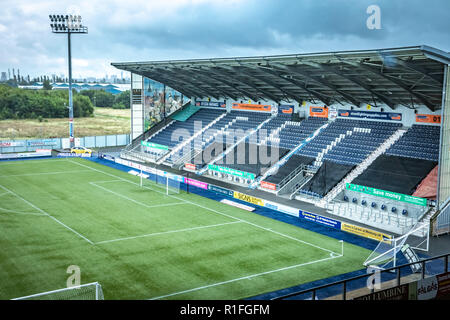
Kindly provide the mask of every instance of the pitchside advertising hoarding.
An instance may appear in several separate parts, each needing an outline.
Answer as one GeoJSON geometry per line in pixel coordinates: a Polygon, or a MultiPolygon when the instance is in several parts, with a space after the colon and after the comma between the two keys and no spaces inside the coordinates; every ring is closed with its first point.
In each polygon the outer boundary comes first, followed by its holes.
{"type": "Polygon", "coordinates": [[[398,193],[379,189],[347,183],[346,185],[346,189],[349,190],[364,193],[366,194],[384,198],[391,200],[394,200],[416,205],[425,206],[427,205],[427,199],[412,196],[398,193]]]}
{"type": "Polygon", "coordinates": [[[428,277],[420,280],[371,293],[354,299],[355,300],[369,300],[373,301],[380,300],[450,300],[450,272],[428,277]]]}
{"type": "Polygon", "coordinates": [[[384,112],[363,111],[349,110],[345,110],[341,109],[339,110],[338,111],[338,116],[341,117],[355,118],[370,119],[388,121],[401,121],[402,119],[402,113],[384,112]]]}

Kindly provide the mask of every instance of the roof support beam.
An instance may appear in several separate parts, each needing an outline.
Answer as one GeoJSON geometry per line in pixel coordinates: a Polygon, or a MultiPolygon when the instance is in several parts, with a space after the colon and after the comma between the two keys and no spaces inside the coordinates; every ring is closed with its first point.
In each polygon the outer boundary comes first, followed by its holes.
{"type": "Polygon", "coordinates": [[[212,77],[212,76],[207,73],[206,73],[201,69],[196,69],[189,67],[187,67],[190,71],[195,72],[196,76],[200,75],[200,77],[204,79],[209,79],[203,81],[211,83],[211,81],[213,81],[218,82],[223,84],[227,87],[226,89],[221,87],[213,86],[218,90],[219,90],[234,100],[238,100],[238,96],[234,93],[230,91],[229,87],[230,87],[228,84],[217,78],[212,77]]]}
{"type": "MultiPolygon", "coordinates": [[[[258,80],[267,84],[277,89],[278,90],[288,98],[290,97],[296,99],[294,100],[300,101],[304,100],[304,98],[299,96],[295,93],[292,92],[288,89],[282,89],[280,85],[274,82],[264,78],[264,77],[259,75],[255,75],[243,69],[246,68],[252,68],[245,65],[244,67],[243,65],[238,69],[236,69],[236,72],[240,72],[245,74],[249,76],[250,77],[254,77],[258,79],[258,80]]],[[[258,69],[251,69],[254,71],[260,72],[261,71],[258,67],[258,69]]],[[[285,78],[279,77],[280,78],[284,80],[286,80],[285,78]]]]}
{"type": "Polygon", "coordinates": [[[182,82],[171,77],[167,77],[167,76],[161,73],[153,73],[143,72],[142,74],[147,77],[155,80],[161,83],[163,83],[176,90],[182,93],[186,93],[190,92],[192,94],[197,97],[206,97],[211,96],[206,92],[199,88],[194,87],[190,84],[186,84],[184,81],[182,82]]]}
{"type": "Polygon", "coordinates": [[[230,81],[223,79],[222,80],[223,74],[219,72],[217,72],[209,68],[206,70],[200,67],[196,67],[190,66],[191,69],[196,71],[198,72],[202,72],[203,74],[212,73],[218,76],[219,77],[214,79],[221,82],[237,91],[241,93],[243,98],[249,98],[255,101],[259,100],[261,98],[260,97],[251,93],[246,90],[242,89],[235,85],[230,81]]]}
{"type": "MultiPolygon", "coordinates": [[[[261,92],[261,89],[252,84],[245,81],[243,81],[239,78],[237,78],[235,74],[231,74],[228,72],[226,72],[228,77],[230,77],[235,81],[241,84],[242,85],[253,88],[256,92],[256,96],[252,94],[253,97],[247,95],[248,97],[254,101],[257,101],[261,99],[263,95],[269,96],[263,92],[260,94],[257,92],[261,92]]],[[[223,69],[234,72],[234,71],[231,67],[219,66],[215,65],[215,66],[208,69],[208,71],[217,75],[223,77],[223,72],[221,72],[214,70],[214,68],[223,69]]],[[[277,102],[278,98],[273,96],[268,98],[271,99],[277,102]]],[[[236,86],[232,85],[236,88],[238,87],[236,86]]]]}
{"type": "MultiPolygon", "coordinates": [[[[213,90],[207,90],[201,87],[192,77],[188,77],[187,78],[185,74],[179,74],[175,71],[171,69],[167,68],[155,68],[153,69],[160,70],[165,77],[167,73],[170,73],[171,75],[169,79],[173,81],[177,81],[179,83],[183,83],[180,85],[190,87],[190,88],[194,87],[194,91],[198,90],[204,94],[204,97],[212,97],[218,100],[219,100],[219,98],[216,94],[211,91],[213,90]],[[175,80],[176,79],[180,79],[180,80],[175,80]],[[183,80],[180,78],[185,79],[183,80]]],[[[200,82],[201,85],[204,82],[200,82]]]]}
{"type": "Polygon", "coordinates": [[[314,62],[305,61],[301,61],[301,63],[320,69],[327,72],[331,72],[351,82],[367,91],[371,94],[375,96],[391,108],[395,110],[395,103],[385,96],[375,91],[367,85],[363,83],[359,80],[352,76],[345,75],[343,72],[336,68],[328,65],[316,63],[314,62]]]}
{"type": "Polygon", "coordinates": [[[220,66],[220,68],[227,70],[232,72],[233,78],[234,80],[238,81],[243,84],[251,87],[257,91],[257,92],[260,91],[262,95],[271,100],[277,103],[279,103],[282,99],[272,94],[262,90],[256,86],[253,82],[248,80],[248,77],[252,77],[253,75],[248,76],[250,75],[247,74],[247,78],[243,78],[242,76],[238,77],[240,71],[233,68],[234,67],[228,66],[220,66]]]}
{"type": "MultiPolygon", "coordinates": [[[[310,95],[328,105],[331,103],[331,99],[328,98],[314,90],[307,88],[305,84],[295,79],[288,77],[283,77],[283,76],[279,74],[279,72],[265,68],[261,68],[257,69],[259,70],[272,75],[280,78],[297,86],[304,91],[305,91],[310,95]]],[[[273,67],[272,64],[271,67],[273,67]]],[[[302,100],[304,100],[303,97],[302,100]]]]}
{"type": "MultiPolygon", "coordinates": [[[[342,62],[351,65],[357,68],[362,68],[367,71],[377,75],[388,81],[392,83],[403,90],[409,93],[409,94],[417,99],[426,106],[433,112],[435,108],[430,101],[423,97],[419,94],[410,89],[400,81],[391,76],[386,75],[381,69],[379,70],[366,64],[362,61],[359,63],[342,59],[339,60],[342,62]]],[[[382,67],[384,66],[379,66],[382,67]]]]}
{"type": "Polygon", "coordinates": [[[429,71],[422,67],[408,61],[403,60],[391,55],[387,56],[385,55],[381,55],[383,62],[385,68],[389,68],[393,63],[394,62],[397,64],[421,74],[442,86],[443,84],[443,78],[441,78],[437,76],[430,73],[429,71]],[[395,60],[386,62],[386,58],[390,58],[395,60]]]}
{"type": "Polygon", "coordinates": [[[273,67],[284,70],[291,73],[298,75],[302,77],[305,77],[327,88],[337,92],[338,93],[352,104],[356,106],[362,105],[362,101],[355,98],[355,97],[348,93],[344,91],[339,89],[334,85],[325,80],[316,78],[312,76],[306,72],[298,69],[292,66],[288,66],[280,64],[272,64],[271,62],[270,66],[273,67]]]}

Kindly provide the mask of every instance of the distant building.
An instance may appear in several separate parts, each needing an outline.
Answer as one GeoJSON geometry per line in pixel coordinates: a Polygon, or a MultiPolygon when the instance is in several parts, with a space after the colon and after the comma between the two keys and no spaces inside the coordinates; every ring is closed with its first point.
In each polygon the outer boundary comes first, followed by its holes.
{"type": "Polygon", "coordinates": [[[0,82],[6,82],[8,80],[7,77],[7,73],[5,72],[3,72],[1,73],[0,82]]]}

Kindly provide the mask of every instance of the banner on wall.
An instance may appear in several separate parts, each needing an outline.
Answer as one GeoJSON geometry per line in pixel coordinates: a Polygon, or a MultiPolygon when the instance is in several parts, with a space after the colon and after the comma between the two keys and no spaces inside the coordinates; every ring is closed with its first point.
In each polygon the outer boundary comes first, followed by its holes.
{"type": "Polygon", "coordinates": [[[328,107],[324,106],[325,107],[315,106],[310,106],[310,110],[309,115],[311,117],[319,117],[328,118],[329,111],[328,107]]]}
{"type": "Polygon", "coordinates": [[[278,108],[278,113],[281,114],[292,114],[294,110],[294,105],[279,105],[278,108]]]}
{"type": "Polygon", "coordinates": [[[271,112],[272,106],[270,105],[250,104],[248,103],[233,103],[232,105],[232,109],[237,110],[247,110],[263,112],[271,112]]]}
{"type": "Polygon", "coordinates": [[[141,141],[141,145],[146,147],[149,148],[163,150],[167,150],[169,149],[168,146],[162,145],[145,141],[141,141]]]}
{"type": "Polygon", "coordinates": [[[316,214],[303,211],[299,210],[299,217],[303,219],[307,220],[324,225],[334,228],[339,229],[341,229],[341,222],[333,219],[324,217],[316,214]]]}
{"type": "Polygon", "coordinates": [[[275,191],[276,189],[276,185],[272,183],[264,181],[261,181],[260,184],[261,187],[267,189],[275,191]]]}
{"type": "Polygon", "coordinates": [[[0,147],[14,147],[25,146],[25,141],[1,141],[0,143],[0,147]]]}
{"type": "Polygon", "coordinates": [[[202,101],[196,101],[195,104],[195,106],[200,107],[220,108],[222,109],[227,107],[225,101],[221,102],[202,101]]]}
{"type": "Polygon", "coordinates": [[[341,117],[359,118],[366,119],[384,120],[387,121],[401,121],[402,119],[402,113],[384,112],[360,111],[350,110],[344,110],[340,109],[339,111],[338,109],[338,116],[341,117]]]}
{"type": "Polygon", "coordinates": [[[392,239],[392,237],[391,236],[377,231],[362,227],[342,222],[341,225],[341,230],[344,231],[355,234],[360,236],[378,241],[382,241],[387,243],[391,243],[390,239],[392,239]]]}
{"type": "Polygon", "coordinates": [[[209,184],[208,185],[208,190],[209,190],[221,195],[233,197],[234,196],[234,192],[231,190],[223,188],[209,184]]]}
{"type": "Polygon", "coordinates": [[[234,198],[260,206],[264,206],[264,200],[259,198],[248,195],[238,192],[234,191],[234,195],[233,193],[234,198]]]}
{"type": "Polygon", "coordinates": [[[384,198],[408,203],[423,206],[427,206],[427,199],[412,196],[398,193],[379,189],[347,183],[346,185],[346,189],[349,190],[363,193],[384,198]]]}
{"type": "Polygon", "coordinates": [[[210,164],[209,166],[208,164],[208,169],[211,170],[226,174],[228,174],[247,179],[255,180],[255,174],[242,171],[226,167],[222,167],[217,165],[214,165],[210,164]]]}
{"type": "Polygon", "coordinates": [[[441,117],[440,115],[418,114],[416,116],[416,122],[421,123],[427,123],[440,124],[441,122],[441,117]]]}

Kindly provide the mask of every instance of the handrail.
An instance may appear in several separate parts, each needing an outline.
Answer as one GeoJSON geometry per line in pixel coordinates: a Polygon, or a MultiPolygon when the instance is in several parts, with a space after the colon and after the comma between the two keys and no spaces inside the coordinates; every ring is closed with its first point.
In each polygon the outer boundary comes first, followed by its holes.
{"type": "MultiPolygon", "coordinates": [[[[342,292],[343,300],[348,300],[346,299],[347,293],[347,282],[353,281],[369,277],[374,274],[369,273],[367,274],[361,275],[327,284],[312,288],[291,293],[273,298],[270,300],[280,300],[292,297],[309,293],[312,293],[312,299],[315,300],[316,292],[323,289],[339,285],[343,285],[343,290],[342,292]]],[[[421,264],[422,270],[422,279],[426,278],[425,277],[425,266],[426,262],[440,259],[445,258],[445,272],[449,271],[448,265],[450,253],[421,260],[417,262],[413,262],[390,268],[379,271],[380,273],[397,271],[397,285],[400,285],[401,275],[401,269],[410,266],[414,265],[421,264]]],[[[371,290],[374,291],[374,289],[371,290]]]]}

